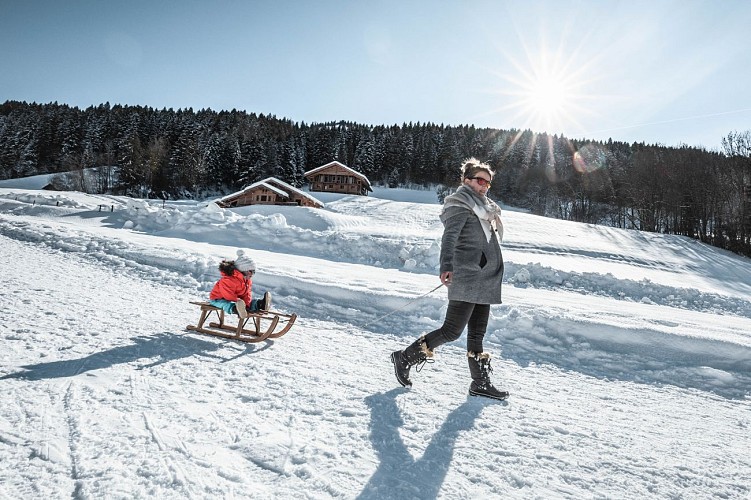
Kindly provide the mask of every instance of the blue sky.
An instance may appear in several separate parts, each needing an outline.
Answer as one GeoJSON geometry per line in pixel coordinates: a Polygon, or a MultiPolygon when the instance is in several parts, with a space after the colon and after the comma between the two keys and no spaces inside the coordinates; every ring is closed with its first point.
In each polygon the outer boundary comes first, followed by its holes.
{"type": "Polygon", "coordinates": [[[72,1],[0,0],[0,101],[57,102],[84,108],[104,102],[172,108],[235,109],[275,115],[306,123],[345,120],[369,124],[399,124],[412,121],[499,128],[527,128],[578,138],[699,146],[717,150],[727,132],[751,130],[751,2],[740,0],[721,1],[505,1],[403,0],[333,1],[329,0],[211,1],[72,1]]]}

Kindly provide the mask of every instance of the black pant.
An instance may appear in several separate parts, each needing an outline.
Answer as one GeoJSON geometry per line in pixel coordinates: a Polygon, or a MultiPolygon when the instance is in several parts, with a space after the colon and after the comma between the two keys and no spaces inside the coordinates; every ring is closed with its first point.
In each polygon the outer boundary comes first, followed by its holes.
{"type": "Polygon", "coordinates": [[[438,329],[426,334],[426,345],[431,350],[445,343],[458,339],[466,325],[468,329],[467,340],[467,351],[479,353],[483,351],[483,339],[486,332],[490,309],[490,304],[477,304],[459,301],[449,301],[445,319],[443,325],[438,329]]]}

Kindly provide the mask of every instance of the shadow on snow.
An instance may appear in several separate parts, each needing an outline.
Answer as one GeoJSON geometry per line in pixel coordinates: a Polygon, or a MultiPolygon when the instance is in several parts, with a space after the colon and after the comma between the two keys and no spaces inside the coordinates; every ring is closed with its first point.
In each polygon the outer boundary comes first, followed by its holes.
{"type": "Polygon", "coordinates": [[[111,367],[118,364],[132,363],[141,360],[157,360],[135,366],[140,370],[195,355],[210,357],[226,362],[241,356],[262,350],[269,347],[269,342],[265,346],[245,345],[242,351],[228,359],[213,353],[226,347],[227,343],[218,343],[192,337],[192,336],[164,332],[155,335],[134,337],[130,339],[133,343],[97,352],[81,358],[48,362],[22,366],[23,371],[4,375],[0,380],[7,379],[38,380],[71,377],[90,371],[111,367]]]}
{"type": "Polygon", "coordinates": [[[436,498],[451,464],[456,441],[462,431],[470,430],[483,408],[489,404],[506,404],[508,403],[471,397],[451,412],[438,430],[433,436],[420,459],[414,459],[399,434],[399,428],[404,425],[396,399],[398,395],[404,393],[405,389],[397,388],[387,392],[375,394],[367,397],[365,401],[371,412],[370,427],[370,441],[380,461],[378,467],[358,497],[361,500],[372,500],[386,498],[418,498],[431,499],[436,498]]]}

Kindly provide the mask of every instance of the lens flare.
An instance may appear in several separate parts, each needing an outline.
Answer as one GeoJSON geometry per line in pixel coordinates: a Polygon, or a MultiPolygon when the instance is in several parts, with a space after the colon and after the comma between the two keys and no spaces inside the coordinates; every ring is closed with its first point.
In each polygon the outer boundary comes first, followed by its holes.
{"type": "Polygon", "coordinates": [[[607,161],[606,154],[601,148],[594,144],[587,144],[576,151],[573,155],[573,165],[576,171],[580,173],[591,173],[604,167],[607,161]]]}

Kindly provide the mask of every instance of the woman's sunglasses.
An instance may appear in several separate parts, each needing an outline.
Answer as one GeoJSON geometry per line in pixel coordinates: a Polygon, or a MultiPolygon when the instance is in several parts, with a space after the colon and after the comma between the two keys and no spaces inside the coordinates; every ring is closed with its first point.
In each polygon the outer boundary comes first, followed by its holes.
{"type": "Polygon", "coordinates": [[[490,189],[491,183],[492,182],[484,178],[478,177],[469,177],[469,179],[471,179],[476,180],[479,185],[484,187],[485,186],[489,187],[490,189]]]}

